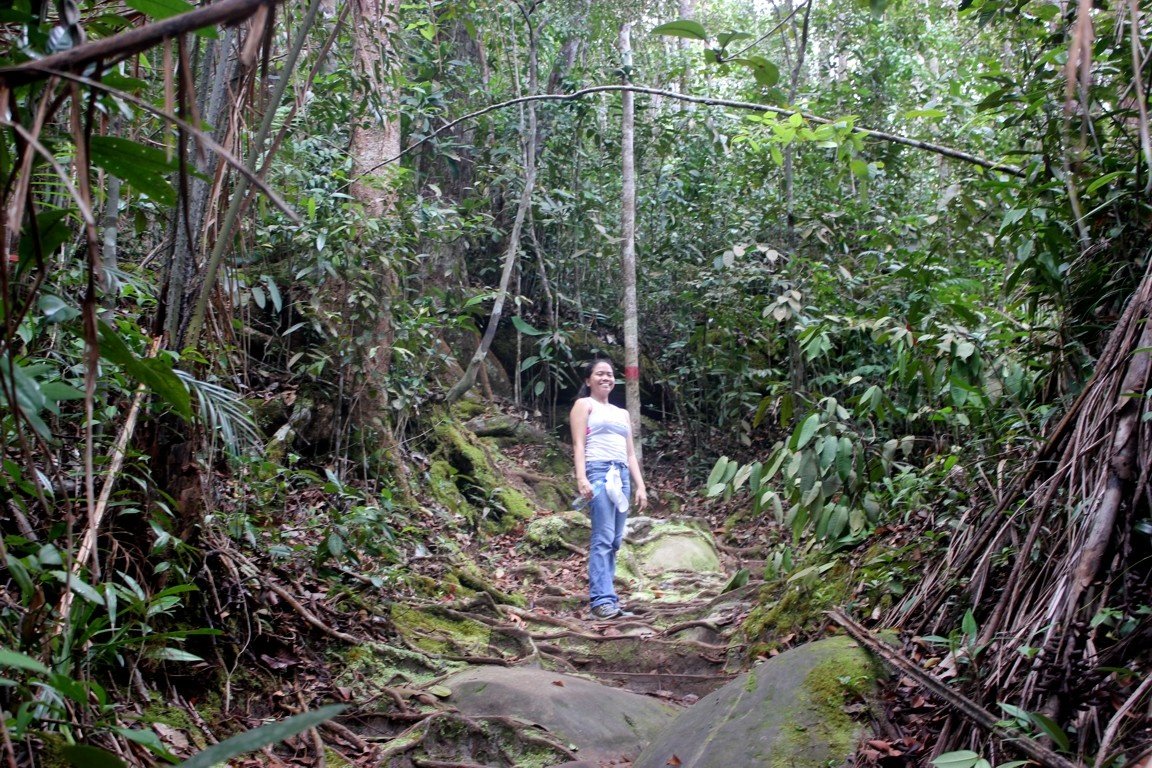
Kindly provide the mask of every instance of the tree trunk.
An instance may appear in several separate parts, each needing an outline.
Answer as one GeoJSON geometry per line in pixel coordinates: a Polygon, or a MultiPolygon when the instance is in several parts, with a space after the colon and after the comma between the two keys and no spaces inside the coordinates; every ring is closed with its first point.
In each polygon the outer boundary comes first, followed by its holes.
{"type": "MultiPolygon", "coordinates": [[[[168,301],[163,330],[171,346],[178,348],[182,341],[181,326],[187,319],[186,307],[193,297],[191,289],[198,262],[204,258],[204,224],[209,206],[209,195],[219,160],[215,152],[200,153],[192,152],[191,160],[198,174],[189,176],[186,185],[181,185],[181,192],[188,195],[180,200],[173,214],[175,234],[168,264],[168,301]]],[[[237,61],[233,51],[234,29],[228,28],[219,41],[209,39],[204,41],[198,93],[204,95],[204,101],[198,107],[198,112],[211,127],[213,138],[224,147],[229,145],[228,134],[232,129],[224,108],[231,102],[224,97],[236,71],[237,61]]]]}
{"type": "MultiPolygon", "coordinates": [[[[350,192],[362,205],[367,218],[381,218],[393,211],[396,200],[394,176],[399,160],[381,166],[383,160],[396,157],[400,153],[399,94],[388,73],[395,64],[395,51],[390,38],[396,33],[394,19],[399,7],[399,0],[363,0],[354,5],[358,17],[353,26],[355,63],[367,83],[366,91],[357,95],[365,106],[363,115],[352,131],[350,147],[353,181],[350,192]]],[[[397,288],[397,279],[391,264],[381,256],[369,266],[381,300],[375,317],[374,340],[360,363],[369,395],[364,401],[357,420],[362,422],[375,420],[388,411],[385,381],[389,371],[393,338],[391,299],[397,288]]],[[[347,286],[340,286],[336,294],[347,292],[347,286]]],[[[383,251],[382,244],[367,244],[383,251]]],[[[343,307],[348,303],[338,300],[343,307]]]]}
{"type": "MultiPolygon", "coordinates": [[[[640,411],[640,397],[635,240],[636,228],[636,193],[634,143],[634,93],[625,90],[622,94],[622,182],[621,223],[624,321],[625,375],[627,405],[631,421],[637,458],[642,464],[642,453],[640,411]]],[[[631,24],[625,23],[621,29],[619,40],[625,83],[629,82],[632,59],[630,36],[631,24]]]]}

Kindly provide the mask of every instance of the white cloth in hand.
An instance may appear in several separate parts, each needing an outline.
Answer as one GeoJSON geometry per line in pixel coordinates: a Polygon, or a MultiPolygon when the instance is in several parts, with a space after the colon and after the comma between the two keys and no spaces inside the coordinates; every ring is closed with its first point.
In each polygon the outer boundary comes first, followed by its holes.
{"type": "Polygon", "coordinates": [[[605,489],[609,500],[613,502],[618,512],[626,512],[628,509],[629,501],[623,490],[623,486],[619,468],[618,466],[612,465],[609,469],[605,477],[605,489]]]}

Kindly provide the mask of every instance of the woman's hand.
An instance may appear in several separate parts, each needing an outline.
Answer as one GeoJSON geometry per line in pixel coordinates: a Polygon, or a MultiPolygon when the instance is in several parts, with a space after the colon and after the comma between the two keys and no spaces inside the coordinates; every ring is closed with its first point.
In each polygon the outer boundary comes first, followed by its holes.
{"type": "Polygon", "coordinates": [[[577,489],[580,496],[589,500],[593,497],[593,489],[591,483],[587,480],[586,476],[577,477],[577,489]]]}
{"type": "Polygon", "coordinates": [[[637,508],[638,511],[642,511],[648,507],[648,498],[645,487],[642,486],[637,489],[635,496],[637,508]]]}

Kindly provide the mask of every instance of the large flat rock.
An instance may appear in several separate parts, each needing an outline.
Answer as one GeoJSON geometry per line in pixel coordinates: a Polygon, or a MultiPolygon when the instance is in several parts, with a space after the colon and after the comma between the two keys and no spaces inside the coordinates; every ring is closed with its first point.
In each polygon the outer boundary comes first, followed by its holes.
{"type": "Polygon", "coordinates": [[[873,691],[877,673],[870,656],[849,638],[836,637],[801,646],[767,661],[704,698],[682,714],[644,749],[633,768],[665,768],[668,764],[705,768],[733,768],[737,766],[756,766],[766,768],[822,768],[843,763],[852,753],[865,727],[844,710],[873,691]]]}
{"type": "Polygon", "coordinates": [[[540,725],[556,736],[577,747],[582,760],[592,762],[622,758],[634,758],[649,741],[681,712],[676,707],[656,699],[602,685],[579,677],[527,668],[477,667],[453,675],[442,683],[453,691],[448,701],[469,717],[512,717],[540,725]]]}

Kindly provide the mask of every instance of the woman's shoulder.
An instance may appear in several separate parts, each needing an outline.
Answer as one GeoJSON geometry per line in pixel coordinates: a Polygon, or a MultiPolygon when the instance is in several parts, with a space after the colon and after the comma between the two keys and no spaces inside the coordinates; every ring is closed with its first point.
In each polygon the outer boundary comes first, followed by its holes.
{"type": "Polygon", "coordinates": [[[595,406],[595,400],[590,396],[579,398],[573,403],[572,411],[574,412],[581,411],[588,412],[595,406]]]}

